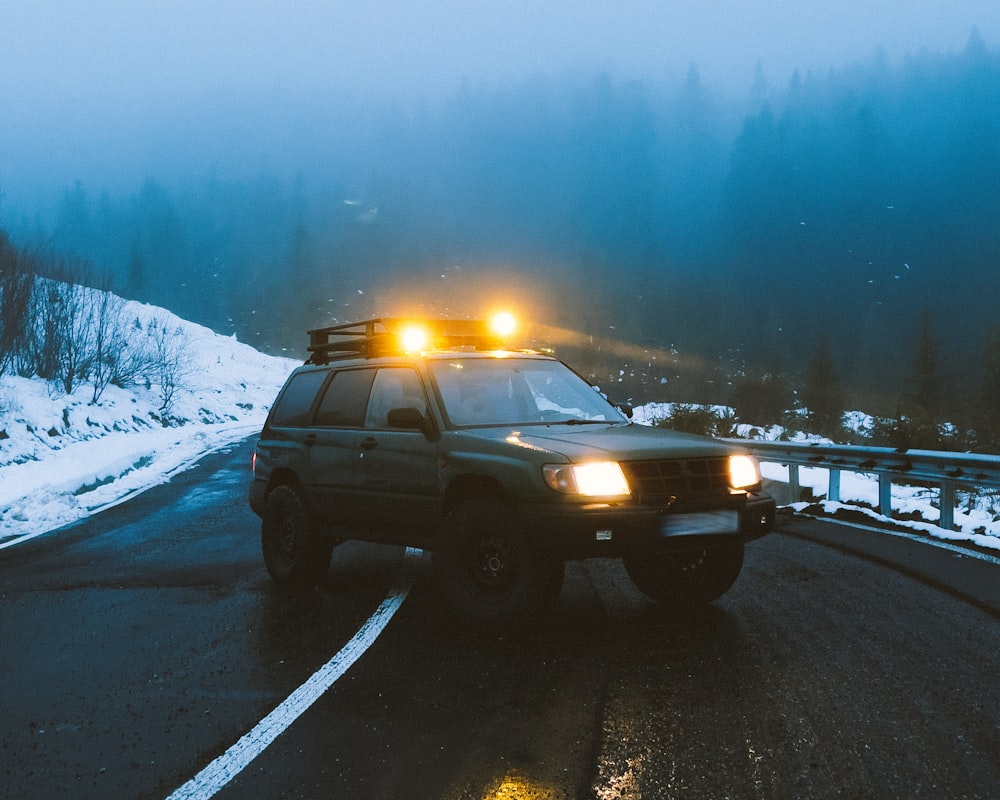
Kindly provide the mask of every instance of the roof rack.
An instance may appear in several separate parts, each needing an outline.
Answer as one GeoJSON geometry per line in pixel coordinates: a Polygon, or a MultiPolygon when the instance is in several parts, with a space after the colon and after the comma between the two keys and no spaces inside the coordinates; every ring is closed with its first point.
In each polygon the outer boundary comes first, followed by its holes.
{"type": "Polygon", "coordinates": [[[400,337],[407,328],[418,326],[428,333],[428,350],[462,349],[481,350],[495,350],[503,347],[503,340],[484,320],[420,320],[396,318],[375,318],[366,320],[309,330],[309,356],[306,363],[323,364],[333,359],[359,355],[366,358],[404,352],[400,337]]]}

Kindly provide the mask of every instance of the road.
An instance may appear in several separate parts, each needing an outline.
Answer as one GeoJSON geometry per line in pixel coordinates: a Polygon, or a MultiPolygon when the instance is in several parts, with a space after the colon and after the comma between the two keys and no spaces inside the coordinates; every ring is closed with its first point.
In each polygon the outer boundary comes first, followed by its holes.
{"type": "MultiPolygon", "coordinates": [[[[382,634],[352,667],[214,796],[221,798],[396,798],[440,800],[595,798],[996,798],[1000,781],[1000,603],[993,603],[1000,566],[939,548],[792,517],[777,532],[749,546],[744,574],[726,597],[701,611],[680,617],[641,598],[616,562],[570,563],[562,596],[550,615],[524,630],[478,630],[454,625],[436,606],[425,565],[417,562],[415,584],[382,634]]],[[[274,592],[259,558],[256,520],[244,503],[250,448],[246,442],[204,460],[169,483],[82,523],[0,552],[0,789],[7,798],[166,798],[238,740],[341,650],[390,593],[407,567],[402,549],[355,544],[339,547],[325,583],[309,598],[287,599],[274,592]]]]}

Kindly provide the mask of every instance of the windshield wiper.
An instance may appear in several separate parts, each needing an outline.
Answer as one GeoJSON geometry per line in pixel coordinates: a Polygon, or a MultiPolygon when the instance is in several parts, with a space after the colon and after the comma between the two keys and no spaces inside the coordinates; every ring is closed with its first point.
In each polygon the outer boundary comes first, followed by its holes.
{"type": "Polygon", "coordinates": [[[573,425],[604,424],[612,424],[612,421],[606,420],[588,420],[575,418],[573,419],[563,420],[558,422],[558,424],[573,425]]]}

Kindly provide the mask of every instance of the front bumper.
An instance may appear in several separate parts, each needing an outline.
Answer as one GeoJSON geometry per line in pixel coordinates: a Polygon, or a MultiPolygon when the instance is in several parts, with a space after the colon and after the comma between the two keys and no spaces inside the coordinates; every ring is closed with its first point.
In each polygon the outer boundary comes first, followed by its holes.
{"type": "Polygon", "coordinates": [[[615,557],[630,553],[666,548],[686,548],[704,543],[709,540],[749,541],[765,535],[774,528],[776,503],[765,492],[733,497],[726,503],[667,510],[659,507],[599,504],[541,504],[523,505],[518,509],[520,521],[533,547],[543,554],[561,558],[615,557]],[[665,536],[661,533],[673,514],[694,511],[727,511],[735,511],[739,529],[714,531],[710,529],[693,535],[665,536]]]}

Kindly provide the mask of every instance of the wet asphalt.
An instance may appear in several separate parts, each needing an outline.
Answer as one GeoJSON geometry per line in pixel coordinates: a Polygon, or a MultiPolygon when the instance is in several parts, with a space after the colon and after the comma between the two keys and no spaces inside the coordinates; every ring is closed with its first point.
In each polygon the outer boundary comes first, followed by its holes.
{"type": "MultiPolygon", "coordinates": [[[[748,546],[745,570],[730,593],[702,610],[682,614],[647,602],[631,585],[618,562],[571,562],[561,598],[551,613],[520,629],[475,629],[453,623],[436,602],[425,566],[419,566],[416,583],[383,634],[336,683],[215,796],[222,798],[395,798],[445,800],[500,798],[996,798],[1000,782],[1000,603],[995,602],[1000,565],[926,545],[800,518],[783,518],[780,531],[748,546]]],[[[11,798],[164,798],[246,733],[344,646],[385,598],[405,565],[400,548],[347,543],[336,550],[327,578],[307,597],[287,598],[274,591],[260,561],[257,520],[245,505],[250,449],[248,441],[204,460],[169,483],[82,523],[0,552],[0,796],[11,798]]]]}

